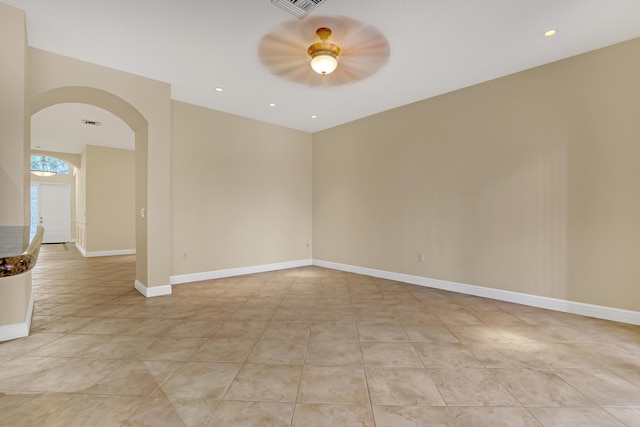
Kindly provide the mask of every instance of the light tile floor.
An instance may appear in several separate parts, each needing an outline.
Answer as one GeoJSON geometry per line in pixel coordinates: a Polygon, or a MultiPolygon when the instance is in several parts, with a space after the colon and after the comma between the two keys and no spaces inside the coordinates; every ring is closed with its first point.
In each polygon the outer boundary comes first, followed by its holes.
{"type": "Polygon", "coordinates": [[[33,275],[36,300],[30,337],[0,344],[0,426],[206,426],[210,427],[325,426],[365,426],[388,427],[423,426],[640,426],[640,327],[632,326],[463,295],[315,267],[302,268],[175,286],[171,296],[146,299],[133,289],[135,257],[82,258],[77,251],[45,246],[33,275]]]}

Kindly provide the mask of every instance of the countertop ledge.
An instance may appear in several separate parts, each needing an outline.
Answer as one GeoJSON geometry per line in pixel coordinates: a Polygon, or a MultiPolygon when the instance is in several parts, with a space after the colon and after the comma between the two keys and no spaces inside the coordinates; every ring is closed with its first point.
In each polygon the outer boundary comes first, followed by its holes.
{"type": "Polygon", "coordinates": [[[0,226],[0,277],[13,276],[27,272],[34,267],[37,261],[45,228],[37,227],[34,237],[29,243],[30,227],[10,226],[0,226]]]}

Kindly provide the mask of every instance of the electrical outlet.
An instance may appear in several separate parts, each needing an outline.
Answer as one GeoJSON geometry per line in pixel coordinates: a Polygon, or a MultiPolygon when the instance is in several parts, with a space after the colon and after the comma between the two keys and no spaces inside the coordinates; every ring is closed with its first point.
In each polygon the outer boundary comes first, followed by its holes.
{"type": "Polygon", "coordinates": [[[425,259],[425,257],[424,253],[418,253],[418,262],[423,263],[425,259]]]}

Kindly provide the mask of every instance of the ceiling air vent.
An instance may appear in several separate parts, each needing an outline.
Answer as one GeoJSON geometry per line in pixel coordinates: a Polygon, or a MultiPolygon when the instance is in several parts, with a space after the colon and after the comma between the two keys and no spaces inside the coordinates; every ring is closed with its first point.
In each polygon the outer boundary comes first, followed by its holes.
{"type": "Polygon", "coordinates": [[[271,2],[281,8],[295,16],[299,18],[303,18],[321,4],[328,0],[271,0],[271,2]]]}
{"type": "Polygon", "coordinates": [[[101,124],[101,122],[90,120],[82,119],[82,123],[86,125],[93,126],[100,126],[101,124]]]}

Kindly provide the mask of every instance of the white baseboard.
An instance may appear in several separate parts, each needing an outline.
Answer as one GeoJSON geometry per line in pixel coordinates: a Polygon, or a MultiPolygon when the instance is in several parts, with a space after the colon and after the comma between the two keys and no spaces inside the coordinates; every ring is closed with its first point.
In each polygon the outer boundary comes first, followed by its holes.
{"type": "Polygon", "coordinates": [[[75,244],[76,249],[80,252],[80,254],[84,257],[86,257],[86,252],[82,246],[77,242],[75,244]]]}
{"type": "Polygon", "coordinates": [[[172,289],[171,285],[155,286],[151,287],[147,287],[143,284],[137,280],[135,280],[135,289],[139,291],[143,295],[146,297],[152,297],[168,295],[172,294],[172,289]]]}
{"type": "Polygon", "coordinates": [[[136,249],[129,249],[127,250],[122,250],[100,251],[85,251],[81,252],[84,257],[102,257],[111,256],[128,255],[132,255],[136,254],[136,249]]]}
{"type": "Polygon", "coordinates": [[[237,276],[264,272],[308,266],[313,264],[311,259],[302,260],[253,266],[252,266],[221,270],[170,276],[170,284],[180,284],[214,279],[237,276]]]}
{"type": "Polygon", "coordinates": [[[136,254],[136,250],[134,249],[119,250],[103,251],[87,251],[83,248],[76,241],[75,246],[80,253],[85,257],[99,257],[110,256],[127,255],[131,255],[136,254]]]}
{"type": "Polygon", "coordinates": [[[34,297],[32,291],[31,294],[25,318],[25,322],[0,326],[0,342],[5,341],[21,338],[29,336],[30,328],[32,317],[34,302],[34,297]]]}
{"type": "Polygon", "coordinates": [[[563,312],[631,324],[640,325],[640,312],[620,309],[552,298],[503,290],[416,276],[361,267],[313,259],[313,265],[328,268],[402,282],[449,291],[531,306],[563,312]]]}

